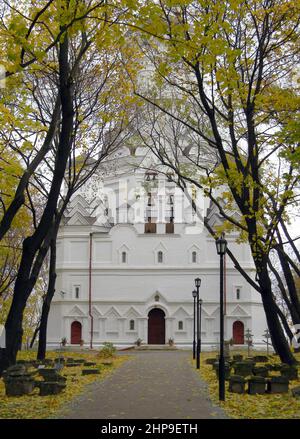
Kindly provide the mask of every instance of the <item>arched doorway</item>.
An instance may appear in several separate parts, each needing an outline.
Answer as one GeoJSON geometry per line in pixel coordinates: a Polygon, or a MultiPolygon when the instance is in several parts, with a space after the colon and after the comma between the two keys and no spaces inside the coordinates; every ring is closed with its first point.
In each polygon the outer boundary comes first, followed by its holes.
{"type": "Polygon", "coordinates": [[[73,321],[71,325],[71,344],[80,344],[80,343],[82,339],[82,326],[80,322],[77,321],[73,321]]]}
{"type": "Polygon", "coordinates": [[[158,308],[151,309],[148,315],[148,344],[165,344],[165,315],[164,311],[158,308]]]}
{"type": "Polygon", "coordinates": [[[233,324],[233,340],[234,344],[244,344],[244,324],[240,321],[235,321],[233,324]]]}

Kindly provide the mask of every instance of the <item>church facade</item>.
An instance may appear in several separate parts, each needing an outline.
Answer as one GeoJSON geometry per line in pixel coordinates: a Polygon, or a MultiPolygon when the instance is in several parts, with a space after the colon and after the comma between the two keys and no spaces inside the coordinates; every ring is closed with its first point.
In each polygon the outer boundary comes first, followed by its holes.
{"type": "MultiPolygon", "coordinates": [[[[201,337],[203,350],[217,347],[219,340],[219,259],[214,241],[194,212],[181,190],[177,189],[169,175],[147,170],[141,164],[143,157],[131,157],[125,155],[107,162],[105,172],[94,176],[82,190],[73,197],[66,211],[57,239],[57,276],[56,291],[51,307],[48,326],[48,348],[57,348],[64,337],[69,345],[100,346],[105,342],[112,342],[119,348],[133,346],[139,339],[144,344],[167,344],[173,341],[177,347],[191,346],[193,339],[193,321],[194,305],[192,292],[195,288],[194,278],[201,277],[200,296],[202,300],[201,337]]],[[[237,345],[245,344],[245,333],[248,328],[253,335],[254,345],[262,345],[263,334],[267,326],[259,294],[250,286],[234,267],[230,259],[226,256],[224,297],[225,303],[225,338],[237,345]]],[[[246,244],[237,244],[235,235],[227,235],[228,245],[244,269],[252,277],[256,276],[249,249],[246,244]]],[[[213,227],[221,223],[218,213],[190,187],[190,197],[199,197],[200,210],[213,227]]]]}

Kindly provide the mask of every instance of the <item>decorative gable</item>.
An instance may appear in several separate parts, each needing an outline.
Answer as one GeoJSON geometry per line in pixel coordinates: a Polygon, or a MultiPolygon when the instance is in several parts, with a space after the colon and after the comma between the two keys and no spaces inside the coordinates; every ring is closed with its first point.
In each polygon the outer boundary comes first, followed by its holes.
{"type": "Polygon", "coordinates": [[[113,319],[116,318],[120,318],[121,316],[121,315],[113,305],[105,314],[106,317],[109,318],[113,319]]]}
{"type": "Polygon", "coordinates": [[[188,248],[188,262],[191,263],[199,263],[200,259],[200,247],[198,245],[194,244],[188,248]],[[193,255],[194,251],[196,254],[196,261],[193,260],[193,255]]]}
{"type": "Polygon", "coordinates": [[[98,318],[99,318],[103,315],[101,313],[96,306],[93,306],[91,312],[92,310],[92,313],[93,317],[98,318]]]}
{"type": "Polygon", "coordinates": [[[186,311],[184,307],[180,306],[172,315],[172,317],[177,317],[179,319],[183,319],[191,316],[190,315],[187,311],[186,311]]]}
{"type": "Polygon", "coordinates": [[[231,316],[238,317],[242,317],[249,316],[249,314],[239,305],[234,308],[234,309],[230,314],[231,316]]]}
{"type": "Polygon", "coordinates": [[[118,257],[119,263],[128,264],[129,260],[129,255],[130,249],[125,243],[121,245],[117,251],[118,251],[118,257]],[[121,255],[125,252],[126,253],[125,258],[125,260],[123,260],[123,255],[121,255]]]}
{"type": "Polygon", "coordinates": [[[85,316],[85,314],[83,310],[77,305],[73,307],[68,314],[69,317],[81,317],[85,316]]]}
{"type": "Polygon", "coordinates": [[[153,250],[154,256],[154,263],[157,264],[165,263],[166,261],[167,248],[166,247],[161,241],[153,250]],[[161,259],[159,256],[160,254],[162,257],[161,259]]]}
{"type": "Polygon", "coordinates": [[[127,311],[125,314],[125,317],[129,318],[127,319],[133,318],[137,318],[141,317],[141,314],[137,311],[135,307],[131,306],[127,311]]]}

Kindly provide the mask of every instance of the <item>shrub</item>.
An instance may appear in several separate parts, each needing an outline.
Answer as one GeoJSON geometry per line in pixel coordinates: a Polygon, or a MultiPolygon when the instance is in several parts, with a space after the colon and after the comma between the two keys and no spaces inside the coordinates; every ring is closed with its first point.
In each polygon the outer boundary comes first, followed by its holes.
{"type": "Polygon", "coordinates": [[[65,337],[64,336],[61,340],[61,344],[62,346],[66,346],[67,342],[67,338],[65,337]]]}
{"type": "Polygon", "coordinates": [[[108,358],[113,357],[116,351],[116,347],[112,344],[114,343],[106,342],[105,342],[99,353],[100,357],[104,358],[108,358]]]}

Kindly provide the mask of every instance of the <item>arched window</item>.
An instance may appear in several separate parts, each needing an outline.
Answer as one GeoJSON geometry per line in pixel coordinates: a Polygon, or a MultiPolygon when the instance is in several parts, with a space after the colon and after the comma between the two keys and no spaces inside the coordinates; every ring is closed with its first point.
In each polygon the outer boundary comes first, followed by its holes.
{"type": "Polygon", "coordinates": [[[127,261],[127,254],[124,250],[122,253],[122,263],[126,263],[127,261]]]}
{"type": "Polygon", "coordinates": [[[130,330],[134,330],[135,328],[135,321],[134,320],[130,320],[129,324],[129,328],[130,330]]]}
{"type": "Polygon", "coordinates": [[[178,330],[183,330],[183,321],[178,321],[178,330]]]}
{"type": "Polygon", "coordinates": [[[198,252],[194,251],[192,253],[192,262],[195,263],[197,262],[197,253],[198,252]]]}
{"type": "Polygon", "coordinates": [[[163,253],[162,251],[158,251],[157,257],[158,263],[163,263],[163,253]]]}
{"type": "Polygon", "coordinates": [[[80,295],[80,286],[76,286],[74,287],[75,289],[75,298],[78,299],[79,299],[80,295]]]}

